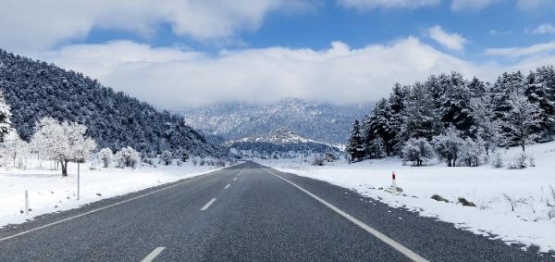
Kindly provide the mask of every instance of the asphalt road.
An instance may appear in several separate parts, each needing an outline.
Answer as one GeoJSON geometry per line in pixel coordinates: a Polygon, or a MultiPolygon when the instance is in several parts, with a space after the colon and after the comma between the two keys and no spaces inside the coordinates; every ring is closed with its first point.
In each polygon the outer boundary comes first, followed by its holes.
{"type": "Polygon", "coordinates": [[[97,203],[78,209],[46,216],[19,226],[0,229],[0,261],[151,261],[247,261],[409,261],[413,260],[446,261],[555,261],[552,256],[523,251],[517,246],[511,246],[457,229],[453,225],[422,217],[402,209],[394,209],[345,189],[322,182],[279,172],[248,162],[207,175],[97,203]]]}

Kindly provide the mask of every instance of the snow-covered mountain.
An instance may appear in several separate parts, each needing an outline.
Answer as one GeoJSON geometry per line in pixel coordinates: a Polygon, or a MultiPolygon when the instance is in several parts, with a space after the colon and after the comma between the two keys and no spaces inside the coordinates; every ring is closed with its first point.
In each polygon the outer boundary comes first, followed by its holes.
{"type": "Polygon", "coordinates": [[[264,134],[254,135],[234,140],[230,140],[224,143],[224,146],[241,151],[255,151],[264,154],[271,154],[277,152],[281,153],[294,152],[306,152],[308,151],[317,153],[334,152],[338,152],[339,148],[333,146],[326,143],[316,141],[299,135],[285,129],[281,129],[276,131],[264,134]]]}
{"type": "Polygon", "coordinates": [[[258,142],[259,143],[285,144],[304,143],[321,143],[316,141],[296,134],[288,130],[284,129],[279,129],[279,130],[265,134],[258,135],[254,135],[234,140],[230,140],[224,143],[227,147],[235,143],[245,142],[254,143],[258,142]]]}
{"type": "Polygon", "coordinates": [[[216,104],[194,109],[186,109],[179,111],[184,117],[187,124],[207,134],[222,137],[226,140],[234,140],[259,134],[264,134],[285,129],[312,140],[336,145],[346,143],[354,118],[362,119],[370,110],[372,104],[334,105],[329,103],[308,101],[300,99],[289,98],[269,105],[259,105],[233,102],[216,104]]]}

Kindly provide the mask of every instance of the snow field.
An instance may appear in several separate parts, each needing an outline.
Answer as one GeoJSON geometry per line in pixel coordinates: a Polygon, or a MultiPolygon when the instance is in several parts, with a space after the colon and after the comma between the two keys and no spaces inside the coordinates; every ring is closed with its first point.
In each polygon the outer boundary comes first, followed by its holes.
{"type": "MultiPolygon", "coordinates": [[[[279,170],[324,181],[356,191],[361,194],[381,201],[393,207],[403,207],[427,217],[434,217],[440,220],[452,223],[459,228],[496,239],[500,239],[509,244],[516,243],[529,247],[533,245],[538,247],[541,252],[555,251],[555,217],[550,217],[550,212],[555,212],[555,192],[550,191],[555,189],[555,142],[527,147],[527,154],[534,156],[536,166],[521,170],[497,169],[488,164],[477,167],[447,167],[444,162],[422,167],[404,166],[400,159],[373,160],[349,165],[344,160],[321,167],[312,166],[307,163],[300,165],[298,160],[281,160],[263,161],[263,164],[271,166],[279,170]],[[384,191],[392,185],[391,172],[396,171],[397,186],[403,188],[403,193],[395,195],[384,191]],[[476,204],[476,207],[466,207],[457,203],[461,197],[476,204]],[[436,194],[446,199],[451,203],[439,202],[430,198],[436,194]]],[[[516,161],[521,152],[519,148],[512,148],[508,151],[500,150],[505,166],[516,161]]]]}
{"type": "MultiPolygon", "coordinates": [[[[194,166],[190,161],[180,166],[176,166],[140,167],[136,169],[125,168],[127,169],[111,168],[90,171],[89,164],[81,164],[81,187],[80,200],[76,200],[77,164],[70,163],[68,169],[69,177],[61,177],[61,172],[57,170],[33,169],[29,170],[5,169],[0,169],[0,227],[10,224],[22,223],[39,215],[76,208],[89,203],[116,196],[121,195],[164,184],[208,173],[219,169],[209,166],[194,166]],[[25,203],[25,190],[29,192],[30,211],[28,216],[23,214],[25,203]]],[[[49,166],[52,164],[44,162],[43,166],[49,166]]]]}

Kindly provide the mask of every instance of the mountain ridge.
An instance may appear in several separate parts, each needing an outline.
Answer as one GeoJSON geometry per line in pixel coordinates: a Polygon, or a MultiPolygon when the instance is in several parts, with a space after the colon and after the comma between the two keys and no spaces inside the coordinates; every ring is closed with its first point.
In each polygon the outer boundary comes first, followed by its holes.
{"type": "Polygon", "coordinates": [[[177,111],[184,117],[187,124],[207,134],[222,137],[226,140],[234,140],[258,134],[265,134],[279,130],[285,129],[299,135],[316,141],[333,145],[341,145],[346,143],[353,119],[363,119],[371,108],[371,103],[366,103],[347,105],[335,105],[325,102],[311,101],[295,98],[287,98],[268,105],[236,102],[224,102],[198,108],[184,109],[177,111]]]}

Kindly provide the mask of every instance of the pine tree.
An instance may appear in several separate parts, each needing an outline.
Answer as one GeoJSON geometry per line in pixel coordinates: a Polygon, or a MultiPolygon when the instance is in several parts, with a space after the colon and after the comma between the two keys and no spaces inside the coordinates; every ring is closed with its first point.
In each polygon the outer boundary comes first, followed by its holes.
{"type": "Polygon", "coordinates": [[[536,104],[529,102],[525,96],[517,94],[512,94],[507,102],[509,103],[511,109],[508,112],[504,112],[503,120],[501,123],[503,134],[506,140],[506,146],[515,145],[520,145],[524,153],[525,150],[525,146],[534,142],[542,136],[542,133],[538,133],[542,124],[541,117],[541,109],[536,104]]]}
{"type": "Polygon", "coordinates": [[[11,119],[11,113],[10,106],[6,103],[4,99],[3,92],[0,92],[0,143],[4,143],[6,138],[10,132],[12,132],[11,122],[10,117],[11,119]]]}
{"type": "Polygon", "coordinates": [[[365,154],[364,139],[361,133],[359,120],[355,120],[353,127],[352,133],[347,146],[346,151],[352,157],[352,161],[354,162],[361,161],[365,154]]]}
{"type": "Polygon", "coordinates": [[[482,96],[473,98],[471,101],[471,114],[474,124],[471,128],[470,133],[472,133],[474,137],[483,141],[484,149],[487,155],[495,150],[501,143],[502,136],[499,120],[495,120],[496,116],[494,109],[494,104],[492,103],[493,97],[490,91],[486,91],[482,96]]]}
{"type": "Polygon", "coordinates": [[[470,102],[472,94],[466,82],[461,74],[453,72],[449,77],[449,81],[445,88],[443,95],[439,98],[440,104],[439,112],[442,116],[442,121],[445,127],[453,126],[462,133],[462,136],[467,137],[471,135],[469,131],[473,123],[470,114],[470,102]]]}
{"type": "Polygon", "coordinates": [[[398,133],[397,138],[400,141],[406,141],[411,138],[423,138],[431,140],[433,136],[441,134],[443,130],[443,124],[441,121],[441,116],[438,115],[432,102],[432,96],[427,87],[421,83],[417,83],[411,88],[411,92],[406,101],[406,110],[403,111],[403,121],[400,132],[398,133]]]}
{"type": "Polygon", "coordinates": [[[410,87],[406,86],[402,86],[399,84],[395,84],[393,88],[392,92],[388,100],[390,111],[390,120],[388,124],[390,133],[393,137],[390,141],[386,142],[386,152],[390,155],[400,153],[401,145],[405,142],[397,138],[402,128],[403,124],[403,115],[406,108],[407,98],[410,93],[410,87]]]}
{"type": "Polygon", "coordinates": [[[393,140],[395,137],[396,133],[391,125],[392,117],[392,111],[389,105],[387,100],[381,99],[376,105],[369,116],[365,119],[365,139],[367,147],[371,147],[376,142],[373,140],[379,139],[382,146],[382,150],[388,155],[392,153],[393,149],[393,140]]]}
{"type": "Polygon", "coordinates": [[[524,93],[530,102],[537,104],[542,111],[540,117],[542,122],[540,127],[536,132],[544,131],[544,140],[550,140],[555,131],[555,72],[553,67],[539,67],[536,71],[529,74],[526,81],[526,85],[524,93]]]}

